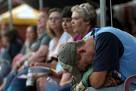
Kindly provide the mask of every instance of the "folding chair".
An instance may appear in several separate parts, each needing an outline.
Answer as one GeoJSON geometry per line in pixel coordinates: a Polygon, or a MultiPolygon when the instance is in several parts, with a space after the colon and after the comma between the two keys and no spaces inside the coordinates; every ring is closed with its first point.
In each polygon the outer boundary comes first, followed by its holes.
{"type": "Polygon", "coordinates": [[[135,90],[130,90],[130,88],[132,84],[132,82],[136,81],[136,74],[134,75],[133,75],[129,77],[125,80],[124,87],[125,91],[136,91],[136,87],[135,86],[135,90]]]}

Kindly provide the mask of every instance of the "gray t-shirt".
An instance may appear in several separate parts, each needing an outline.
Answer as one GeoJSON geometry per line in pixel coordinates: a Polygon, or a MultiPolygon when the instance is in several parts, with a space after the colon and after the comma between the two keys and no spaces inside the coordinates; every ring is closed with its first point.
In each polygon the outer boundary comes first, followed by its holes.
{"type": "Polygon", "coordinates": [[[42,45],[49,45],[49,43],[51,39],[48,35],[49,34],[45,33],[37,39],[36,43],[31,46],[31,48],[33,51],[37,51],[40,47],[42,45]]]}

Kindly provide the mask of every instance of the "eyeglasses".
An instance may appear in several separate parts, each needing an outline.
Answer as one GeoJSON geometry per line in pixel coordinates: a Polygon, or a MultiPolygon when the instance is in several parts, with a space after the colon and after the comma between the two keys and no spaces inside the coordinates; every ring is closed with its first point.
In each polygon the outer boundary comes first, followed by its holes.
{"type": "Polygon", "coordinates": [[[58,17],[49,17],[49,20],[60,20],[62,18],[58,17]]]}

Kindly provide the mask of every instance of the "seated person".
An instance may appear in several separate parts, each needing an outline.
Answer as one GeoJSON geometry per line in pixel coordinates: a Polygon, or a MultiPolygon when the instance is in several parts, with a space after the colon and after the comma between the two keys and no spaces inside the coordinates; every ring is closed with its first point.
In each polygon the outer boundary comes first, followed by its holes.
{"type": "MultiPolygon", "coordinates": [[[[52,88],[52,90],[56,89],[61,90],[59,89],[66,91],[64,90],[68,90],[69,91],[70,89],[71,84],[72,80],[72,74],[68,72],[68,71],[64,69],[65,70],[61,70],[63,71],[61,78],[60,77],[58,81],[54,79],[56,79],[56,75],[58,74],[52,73],[50,74],[45,81],[46,81],[45,86],[45,90],[43,91],[51,91],[52,88]],[[50,85],[53,84],[53,86],[50,85]]],[[[77,51],[79,51],[83,54],[80,55],[82,60],[81,63],[82,64],[84,65],[80,66],[82,65],[78,65],[83,68],[81,69],[84,69],[84,71],[89,64],[90,66],[91,61],[89,60],[92,59],[94,54],[94,51],[92,51],[92,47],[89,46],[92,44],[89,44],[93,42],[89,40],[90,41],[88,41],[85,43],[80,42],[82,43],[81,48],[77,51]],[[84,61],[86,57],[87,58],[89,58],[85,61],[84,61]],[[91,57],[90,55],[91,53],[91,57]]],[[[67,56],[66,58],[71,59],[69,58],[74,58],[73,56],[75,56],[73,51],[71,52],[69,53],[71,53],[72,57],[67,56]]]]}
{"type": "MultiPolygon", "coordinates": [[[[69,7],[65,7],[62,12],[62,27],[64,31],[60,38],[59,39],[58,43],[56,47],[57,48],[52,48],[53,49],[54,49],[51,53],[50,51],[50,49],[49,51],[49,57],[53,56],[51,57],[53,57],[57,59],[56,57],[58,53],[58,51],[62,45],[70,41],[73,41],[73,38],[75,34],[73,31],[72,26],[71,19],[72,11],[71,13],[71,8],[69,7]],[[51,54],[51,56],[50,55],[51,54]]],[[[57,74],[54,74],[55,76],[56,77],[60,79],[61,79],[59,83],[60,83],[60,86],[65,86],[63,85],[67,84],[71,82],[71,74],[70,74],[66,72],[62,71],[61,66],[58,62],[56,66],[57,67],[53,67],[56,68],[57,72],[57,74]]],[[[38,82],[39,84],[45,84],[45,81],[42,79],[40,78],[38,78],[38,82]],[[42,83],[40,83],[40,79],[41,79],[41,81],[42,83]]],[[[48,27],[51,32],[51,26],[50,22],[51,22],[49,19],[48,23],[48,27]]],[[[42,85],[38,90],[42,88],[43,88],[44,85],[42,85]]],[[[49,44],[54,44],[53,43],[53,40],[52,42],[49,44]]],[[[47,65],[43,65],[41,66],[46,66],[47,68],[47,65]]],[[[50,45],[50,48],[48,48],[51,49],[51,46],[53,45],[50,45]]],[[[56,27],[55,29],[57,29],[56,27]]],[[[53,28],[52,30],[54,30],[53,28]]],[[[50,18],[50,15],[49,16],[50,18]]],[[[54,38],[53,39],[54,41],[54,38]]]]}
{"type": "MultiPolygon", "coordinates": [[[[84,41],[76,42],[72,42],[65,45],[60,51],[58,58],[63,68],[66,72],[70,72],[73,76],[74,84],[78,84],[77,86],[73,88],[76,91],[84,91],[87,87],[91,86],[90,81],[91,81],[90,79],[91,75],[93,72],[92,62],[95,54],[94,46],[94,42],[92,38],[88,40],[87,40],[85,44],[84,41]]],[[[113,77],[110,72],[107,76],[106,81],[103,86],[104,87],[114,86],[118,84],[121,84],[122,81],[120,79],[117,74],[114,73],[113,77]]]]}
{"type": "Polygon", "coordinates": [[[10,30],[12,31],[6,31],[1,33],[1,41],[2,45],[1,56],[1,72],[0,70],[1,74],[0,76],[2,80],[3,79],[6,78],[9,73],[11,70],[11,66],[13,58],[19,53],[22,46],[19,40],[18,39],[18,35],[17,37],[16,31],[10,30]]]}
{"type": "MultiPolygon", "coordinates": [[[[36,42],[35,49],[36,49],[34,53],[32,54],[34,55],[30,55],[29,59],[28,57],[28,62],[43,62],[45,60],[48,53],[48,47],[50,39],[50,38],[47,34],[45,30],[45,27],[44,27],[39,24],[38,23],[37,35],[38,33],[38,38],[36,42]]],[[[24,91],[25,91],[25,89],[26,86],[24,86],[26,80],[24,80],[24,83],[21,82],[21,83],[20,82],[19,80],[19,82],[15,80],[12,79],[19,79],[17,77],[19,76],[17,75],[23,74],[27,74],[28,72],[28,67],[25,67],[25,69],[22,69],[18,74],[14,73],[12,73],[12,74],[8,76],[8,79],[4,88],[5,91],[9,88],[10,88],[14,87],[9,84],[13,83],[17,83],[15,82],[19,83],[22,85],[23,84],[23,86],[20,87],[18,87],[20,86],[18,83],[17,87],[24,91]],[[23,87],[24,87],[25,88],[23,88],[20,88],[23,87]]],[[[16,87],[11,90],[14,90],[15,91],[16,87]]]]}
{"type": "MultiPolygon", "coordinates": [[[[52,40],[50,41],[49,46],[48,58],[46,62],[47,63],[41,64],[39,64],[40,65],[53,68],[55,69],[56,67],[57,71],[58,74],[55,75],[58,76],[59,79],[62,73],[61,71],[61,67],[57,62],[57,53],[60,46],[68,41],[71,37],[68,33],[63,33],[62,23],[62,19],[61,10],[58,8],[52,8],[54,9],[50,9],[49,12],[49,19],[47,23],[47,28],[48,32],[50,35],[51,37],[52,35],[52,40]],[[59,19],[56,19],[57,18],[59,19]]],[[[43,77],[39,78],[38,79],[39,86],[41,83],[43,85],[38,87],[40,88],[38,90],[40,89],[41,90],[44,86],[45,81],[43,79],[45,78],[43,77]],[[39,81],[40,79],[42,80],[40,81],[39,81]]],[[[72,27],[67,26],[68,28],[66,29],[70,29],[72,27]]],[[[39,65],[38,64],[36,65],[37,66],[39,65]]]]}
{"type": "Polygon", "coordinates": [[[1,35],[1,39],[4,50],[5,48],[9,54],[11,59],[10,63],[12,63],[13,58],[19,53],[22,46],[22,45],[18,39],[17,40],[17,36],[16,31],[11,30],[11,31],[2,32],[1,35]]]}
{"type": "MultiPolygon", "coordinates": [[[[54,57],[53,53],[54,54],[56,54],[57,51],[59,47],[59,45],[63,44],[68,41],[71,37],[71,36],[73,33],[71,30],[71,24],[70,20],[71,20],[70,18],[71,14],[66,16],[66,15],[64,16],[65,20],[64,22],[63,20],[63,25],[62,25],[61,16],[62,18],[60,10],[55,8],[56,9],[52,9],[50,10],[49,19],[47,24],[48,26],[48,30],[51,35],[52,35],[52,39],[50,43],[49,44],[49,51],[48,56],[50,60],[52,56],[54,57]],[[68,33],[64,33],[64,35],[62,35],[63,31],[62,26],[66,26],[65,27],[64,29],[66,32],[69,31],[71,35],[68,35],[68,33]],[[57,17],[58,19],[55,18],[57,17]]],[[[46,64],[36,63],[32,65],[39,66],[37,65],[49,66],[50,68],[50,65],[46,64]]],[[[57,70],[59,74],[60,69],[60,66],[58,65],[55,67],[59,70],[57,70]]],[[[56,78],[60,78],[61,73],[60,75],[58,74],[54,74],[58,77],[56,78]]],[[[42,88],[40,85],[38,90],[42,89],[42,88]]],[[[68,73],[64,72],[66,73],[65,75],[68,73]]],[[[43,78],[42,81],[44,81],[43,78]]],[[[41,82],[40,84],[42,84],[41,82]]],[[[65,77],[66,79],[66,76],[65,77]]],[[[64,86],[64,83],[63,84],[64,86]]]]}
{"type": "Polygon", "coordinates": [[[30,56],[31,54],[32,56],[32,52],[36,52],[35,51],[33,47],[34,46],[37,39],[37,27],[35,26],[29,26],[26,31],[26,40],[21,51],[13,60],[12,66],[13,70],[12,68],[13,71],[18,69],[21,65],[22,63],[23,65],[24,61],[26,61],[30,56]]]}
{"type": "Polygon", "coordinates": [[[11,58],[7,50],[6,51],[6,47],[5,49],[3,45],[2,47],[1,38],[1,34],[0,36],[0,86],[2,84],[4,79],[8,74],[9,73],[11,68],[11,63],[10,65],[11,58]]]}
{"type": "Polygon", "coordinates": [[[59,61],[63,68],[66,72],[70,72],[73,76],[73,81],[74,79],[75,83],[79,83],[81,81],[82,77],[82,76],[85,72],[87,69],[92,72],[92,69],[90,69],[92,62],[94,54],[95,54],[93,42],[92,40],[87,40],[86,44],[84,41],[76,42],[67,43],[60,51],[58,57],[59,61]]]}
{"type": "MultiPolygon", "coordinates": [[[[93,87],[94,88],[99,88],[106,87],[115,86],[119,84],[127,78],[128,77],[132,75],[136,74],[136,67],[135,69],[136,61],[136,51],[134,51],[136,47],[136,39],[131,35],[130,34],[116,28],[111,27],[107,27],[97,28],[93,27],[91,32],[88,34],[86,35],[93,36],[94,44],[95,54],[93,59],[92,64],[93,71],[89,77],[89,86],[93,87]],[[118,74],[116,75],[119,79],[119,83],[118,84],[118,78],[117,81],[117,83],[113,83],[111,82],[115,82],[113,80],[109,83],[112,83],[112,84],[106,84],[108,77],[111,72],[111,74],[113,73],[118,74]],[[118,75],[119,74],[119,76],[118,75]]],[[[87,3],[79,5],[75,6],[78,8],[87,6],[89,7],[91,6],[87,3]]],[[[73,18],[72,19],[73,21],[73,18]]]]}
{"type": "MultiPolygon", "coordinates": [[[[115,28],[111,27],[104,27],[102,28],[94,28],[94,31],[89,34],[92,40],[95,42],[94,45],[95,54],[92,63],[92,72],[91,72],[87,81],[88,85],[83,84],[85,83],[80,84],[88,87],[89,86],[90,86],[97,89],[97,88],[110,87],[117,86],[123,82],[126,78],[135,74],[136,74],[136,70],[134,66],[136,63],[135,59],[136,59],[135,55],[133,54],[136,54],[134,50],[136,47],[136,46],[132,46],[136,44],[136,39],[131,35],[125,32],[115,28]]],[[[62,65],[65,64],[67,65],[62,67],[72,73],[74,71],[72,70],[78,69],[79,70],[84,66],[78,66],[78,64],[76,64],[73,65],[74,69],[70,68],[64,68],[66,67],[71,67],[72,63],[71,65],[72,62],[68,63],[69,60],[65,61],[62,60],[60,56],[59,60],[64,62],[62,64],[62,65]],[[77,65],[77,67],[76,69],[76,65],[77,65]]],[[[66,48],[60,53],[64,55],[61,57],[65,58],[64,53],[63,51],[68,51],[66,55],[70,55],[69,50],[65,50],[68,48],[66,48]]],[[[79,74],[78,76],[75,80],[78,78],[81,78],[79,74]]],[[[80,57],[77,53],[78,57],[76,58],[80,58],[80,57]]],[[[80,65],[80,60],[78,60],[78,61],[80,65]]],[[[67,43],[67,46],[70,46],[70,44],[68,45],[67,43]]],[[[74,72],[74,73],[77,72],[79,71],[75,71],[74,72]]],[[[121,88],[122,90],[120,91],[123,91],[123,88],[121,88]]],[[[85,80],[81,81],[84,82],[85,80]]],[[[72,74],[75,75],[77,74],[72,74]]],[[[84,76],[83,77],[84,79],[84,76]]],[[[85,77],[86,79],[86,76],[85,77]]]]}

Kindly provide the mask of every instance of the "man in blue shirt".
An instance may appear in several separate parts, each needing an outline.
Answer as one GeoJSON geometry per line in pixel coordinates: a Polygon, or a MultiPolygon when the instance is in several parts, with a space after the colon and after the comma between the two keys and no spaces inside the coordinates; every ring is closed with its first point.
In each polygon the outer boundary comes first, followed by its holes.
{"type": "MultiPolygon", "coordinates": [[[[136,74],[136,67],[135,69],[136,61],[136,50],[135,52],[136,46],[136,38],[131,35],[125,32],[115,28],[111,27],[104,27],[100,28],[92,28],[93,32],[89,32],[91,33],[87,34],[87,38],[89,38],[88,35],[93,37],[95,48],[95,53],[92,65],[93,71],[89,77],[89,86],[93,87],[94,88],[100,88],[104,86],[106,79],[107,81],[107,77],[109,73],[109,72],[113,72],[115,71],[119,73],[120,75],[121,80],[123,80],[123,81],[128,77],[132,75],[136,74]]],[[[84,9],[86,9],[85,4],[83,5],[78,5],[75,7],[79,8],[84,7],[84,9]]]]}

